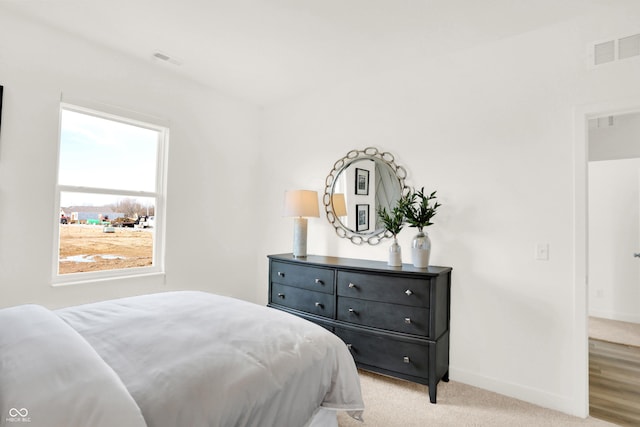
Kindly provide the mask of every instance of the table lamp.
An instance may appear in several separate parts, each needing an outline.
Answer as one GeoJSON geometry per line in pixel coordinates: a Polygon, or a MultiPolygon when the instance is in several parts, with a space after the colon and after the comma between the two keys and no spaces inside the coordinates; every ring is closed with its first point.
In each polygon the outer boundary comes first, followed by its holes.
{"type": "Polygon", "coordinates": [[[290,217],[294,217],[293,257],[306,257],[307,253],[307,217],[319,217],[319,213],[318,196],[316,191],[306,190],[291,190],[285,192],[284,207],[284,212],[283,216],[290,217]]]}

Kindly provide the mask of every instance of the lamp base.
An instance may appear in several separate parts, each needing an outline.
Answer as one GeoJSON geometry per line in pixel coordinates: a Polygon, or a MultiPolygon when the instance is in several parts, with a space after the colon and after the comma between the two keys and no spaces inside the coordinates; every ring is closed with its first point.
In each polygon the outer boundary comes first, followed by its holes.
{"type": "Polygon", "coordinates": [[[297,258],[306,257],[307,255],[307,226],[308,222],[307,218],[301,217],[295,217],[294,220],[293,250],[293,256],[297,258]]]}

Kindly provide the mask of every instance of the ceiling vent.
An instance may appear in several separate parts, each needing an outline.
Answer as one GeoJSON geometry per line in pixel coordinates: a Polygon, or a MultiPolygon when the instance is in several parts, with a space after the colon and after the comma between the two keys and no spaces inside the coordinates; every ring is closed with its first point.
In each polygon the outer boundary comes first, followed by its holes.
{"type": "Polygon", "coordinates": [[[625,59],[636,57],[640,57],[640,33],[632,35],[596,43],[592,44],[590,48],[590,65],[593,67],[625,59]]]}
{"type": "Polygon", "coordinates": [[[168,55],[159,51],[153,53],[153,58],[160,61],[170,63],[174,65],[182,65],[182,61],[181,61],[174,57],[168,55]]]}

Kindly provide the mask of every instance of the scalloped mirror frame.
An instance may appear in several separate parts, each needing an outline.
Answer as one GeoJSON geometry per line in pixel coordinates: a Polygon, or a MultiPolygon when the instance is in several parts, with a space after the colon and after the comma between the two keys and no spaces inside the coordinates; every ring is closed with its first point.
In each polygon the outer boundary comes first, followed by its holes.
{"type": "Polygon", "coordinates": [[[362,150],[351,150],[345,156],[334,163],[333,168],[325,180],[325,189],[323,199],[323,203],[328,221],[335,229],[337,235],[342,238],[348,238],[353,244],[360,245],[364,243],[371,245],[376,245],[386,238],[391,238],[392,234],[383,228],[376,229],[370,232],[358,232],[351,229],[346,226],[338,219],[333,206],[332,198],[337,180],[342,172],[345,171],[348,166],[357,161],[366,160],[380,161],[390,169],[398,180],[401,196],[406,194],[411,189],[405,185],[405,180],[407,176],[406,169],[396,164],[394,156],[388,152],[382,152],[374,147],[368,147],[362,150]]]}

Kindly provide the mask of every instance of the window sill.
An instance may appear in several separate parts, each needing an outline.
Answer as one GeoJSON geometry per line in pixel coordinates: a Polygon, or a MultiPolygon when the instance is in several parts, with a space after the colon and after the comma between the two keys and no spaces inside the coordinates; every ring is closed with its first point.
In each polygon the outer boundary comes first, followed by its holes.
{"type": "Polygon", "coordinates": [[[56,278],[51,284],[52,287],[60,287],[78,285],[93,284],[101,282],[113,282],[125,280],[134,280],[146,278],[158,277],[162,277],[162,282],[163,286],[165,283],[164,279],[166,275],[165,272],[151,272],[145,273],[123,275],[104,277],[95,277],[75,278],[67,280],[56,278]]]}

